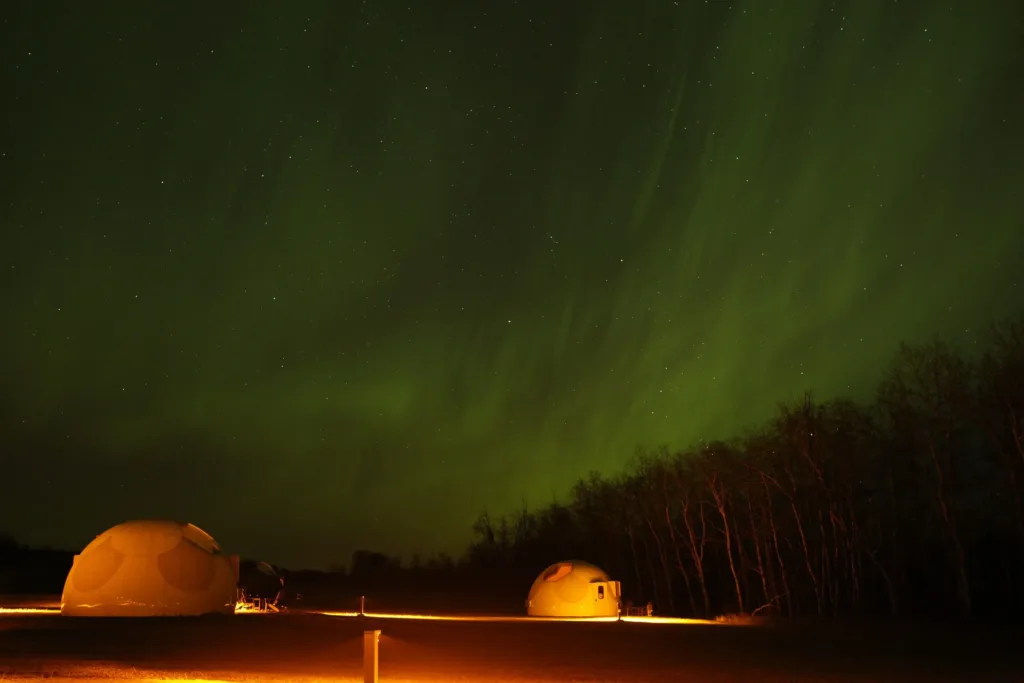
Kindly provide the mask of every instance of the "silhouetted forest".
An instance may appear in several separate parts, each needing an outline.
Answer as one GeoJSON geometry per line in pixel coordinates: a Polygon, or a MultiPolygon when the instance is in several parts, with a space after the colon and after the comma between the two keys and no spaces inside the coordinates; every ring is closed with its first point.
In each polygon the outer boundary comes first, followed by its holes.
{"type": "Polygon", "coordinates": [[[639,451],[631,469],[611,479],[596,473],[578,483],[566,503],[496,519],[482,515],[466,563],[497,574],[530,574],[551,559],[579,557],[595,562],[622,581],[624,594],[640,602],[652,600],[658,611],[699,616],[765,612],[797,616],[884,615],[905,616],[1005,616],[1024,606],[1024,316],[991,326],[983,354],[970,360],[938,340],[922,345],[901,345],[868,405],[840,399],[818,402],[810,395],[781,407],[762,428],[735,440],[703,443],[684,451],[639,451]]]}
{"type": "MultiPolygon", "coordinates": [[[[495,519],[484,513],[474,524],[475,538],[462,559],[438,557],[404,563],[371,551],[356,552],[347,571],[289,573],[290,593],[306,591],[310,601],[355,605],[356,595],[367,595],[368,606],[458,608],[454,603],[521,612],[529,584],[546,565],[574,557],[598,564],[623,583],[624,598],[641,605],[651,600],[659,613],[706,616],[735,613],[822,617],[860,615],[908,617],[954,616],[996,618],[1016,613],[1024,604],[1024,315],[991,326],[982,353],[969,359],[938,340],[922,345],[901,345],[868,404],[839,399],[817,401],[810,395],[781,406],[769,423],[735,440],[704,442],[684,451],[640,450],[626,472],[612,478],[595,473],[578,482],[564,502],[495,519]]],[[[15,552],[1,543],[0,560],[15,552]]]]}
{"type": "Polygon", "coordinates": [[[72,563],[75,553],[47,548],[33,548],[20,544],[11,536],[0,533],[0,595],[11,594],[59,593],[72,563]]]}

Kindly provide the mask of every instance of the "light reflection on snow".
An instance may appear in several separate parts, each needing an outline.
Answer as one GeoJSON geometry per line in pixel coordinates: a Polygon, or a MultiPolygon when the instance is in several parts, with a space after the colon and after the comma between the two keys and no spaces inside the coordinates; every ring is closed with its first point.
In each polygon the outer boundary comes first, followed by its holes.
{"type": "Polygon", "coordinates": [[[372,619],[394,619],[428,621],[479,622],[514,623],[551,623],[558,622],[581,623],[612,623],[616,622],[689,625],[724,625],[719,621],[675,617],[635,616],[607,617],[539,617],[517,616],[471,615],[441,615],[401,613],[367,612],[361,614],[357,612],[323,611],[317,613],[325,616],[349,618],[362,617],[372,619]]]}
{"type": "MultiPolygon", "coordinates": [[[[354,611],[315,611],[295,610],[291,613],[319,615],[338,618],[392,619],[397,620],[495,623],[610,623],[621,622],[642,624],[683,625],[735,625],[723,621],[675,617],[641,616],[599,617],[540,617],[505,615],[446,615],[407,613],[369,612],[361,613],[354,611]]],[[[31,615],[60,615],[59,607],[0,607],[0,616],[31,615]]],[[[250,609],[236,609],[235,614],[274,614],[269,612],[250,609]]]]}

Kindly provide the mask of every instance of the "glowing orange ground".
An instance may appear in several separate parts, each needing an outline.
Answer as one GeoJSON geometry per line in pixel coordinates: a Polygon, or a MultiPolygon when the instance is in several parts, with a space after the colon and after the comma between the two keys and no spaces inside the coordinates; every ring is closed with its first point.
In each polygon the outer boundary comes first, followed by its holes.
{"type": "Polygon", "coordinates": [[[649,617],[628,616],[616,617],[586,617],[582,618],[560,617],[541,617],[502,615],[437,615],[410,613],[364,612],[361,616],[358,612],[348,611],[318,611],[317,614],[333,617],[352,618],[362,617],[370,619],[393,619],[417,621],[446,621],[469,622],[508,623],[609,623],[620,622],[633,623],[718,626],[726,625],[725,622],[697,619],[653,616],[649,617]]]}
{"type": "Polygon", "coordinates": [[[440,618],[429,615],[328,616],[314,613],[288,613],[194,619],[69,619],[56,614],[0,612],[0,680],[49,679],[100,680],[321,681],[361,681],[362,631],[379,628],[381,683],[428,681],[499,683],[603,682],[660,683],[671,681],[702,683],[820,683],[839,681],[858,683],[1024,680],[1024,648],[1019,648],[1022,632],[954,632],[942,628],[872,629],[821,625],[737,628],[706,624],[677,624],[655,619],[642,623],[573,622],[506,618],[440,618]]]}
{"type": "MultiPolygon", "coordinates": [[[[352,611],[299,611],[293,613],[315,614],[332,617],[379,619],[394,619],[418,621],[451,621],[505,623],[552,623],[556,622],[577,623],[607,623],[620,622],[648,624],[703,625],[707,626],[726,625],[735,625],[717,621],[676,617],[638,616],[569,618],[565,617],[540,617],[501,615],[437,615],[409,613],[366,612],[362,614],[352,611]]],[[[50,615],[59,614],[61,608],[57,605],[40,607],[28,606],[0,607],[0,615],[50,615]]],[[[264,615],[273,613],[254,609],[247,605],[239,604],[236,608],[235,615],[264,615]]]]}

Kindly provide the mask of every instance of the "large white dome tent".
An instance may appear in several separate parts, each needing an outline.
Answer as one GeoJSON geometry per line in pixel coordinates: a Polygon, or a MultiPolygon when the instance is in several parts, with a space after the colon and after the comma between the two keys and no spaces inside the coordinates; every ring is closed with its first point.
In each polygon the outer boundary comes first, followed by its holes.
{"type": "Polygon", "coordinates": [[[124,522],[99,535],[76,556],[65,583],[61,601],[61,613],[68,616],[127,617],[193,616],[215,613],[233,614],[237,597],[237,558],[226,555],[210,535],[194,525],[182,522],[145,520],[124,522]]]}
{"type": "Polygon", "coordinates": [[[620,610],[621,588],[619,581],[614,581],[601,569],[586,562],[575,560],[554,564],[543,571],[533,583],[527,601],[527,612],[529,616],[571,618],[604,617],[617,617],[620,610]]]}

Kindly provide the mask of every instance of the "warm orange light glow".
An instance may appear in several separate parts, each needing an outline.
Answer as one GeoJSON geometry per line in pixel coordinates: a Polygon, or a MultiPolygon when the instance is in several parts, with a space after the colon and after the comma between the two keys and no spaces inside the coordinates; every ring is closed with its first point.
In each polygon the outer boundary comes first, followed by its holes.
{"type": "Polygon", "coordinates": [[[632,623],[673,624],[698,625],[711,625],[716,626],[727,625],[726,623],[719,621],[690,618],[667,617],[647,616],[623,616],[620,621],[632,623]]]}
{"type": "MultiPolygon", "coordinates": [[[[392,619],[434,621],[521,623],[567,622],[582,623],[610,623],[617,622],[689,625],[723,625],[722,622],[697,619],[666,617],[543,617],[479,615],[437,615],[406,613],[365,612],[362,616],[374,619],[392,619]]],[[[361,616],[356,612],[342,612],[325,611],[317,613],[326,616],[351,618],[361,616]]]]}
{"type": "MultiPolygon", "coordinates": [[[[687,618],[646,616],[596,617],[544,617],[488,615],[440,615],[409,613],[367,612],[361,615],[354,611],[320,611],[312,613],[325,616],[347,618],[355,618],[361,616],[374,619],[390,619],[432,621],[514,623],[574,622],[579,623],[606,623],[619,622],[676,625],[738,625],[727,621],[721,621],[687,618]]],[[[60,613],[59,608],[21,607],[0,607],[0,615],[56,615],[60,613]]],[[[235,614],[268,614],[266,610],[259,610],[249,603],[238,602],[235,609],[235,614]]]]}
{"type": "Polygon", "coordinates": [[[366,612],[361,615],[355,612],[319,612],[319,614],[336,617],[353,617],[362,616],[375,619],[392,619],[438,621],[494,622],[612,622],[617,621],[617,617],[540,617],[518,616],[472,615],[435,615],[408,613],[392,613],[366,612]]]}
{"type": "Polygon", "coordinates": [[[59,614],[60,612],[59,608],[20,607],[0,607],[0,615],[11,614],[43,614],[52,615],[59,614]]]}
{"type": "Polygon", "coordinates": [[[280,610],[276,603],[269,602],[257,599],[250,601],[240,599],[236,601],[234,612],[236,614],[255,614],[278,613],[280,610]]]}
{"type": "MultiPolygon", "coordinates": [[[[287,676],[272,675],[253,677],[236,677],[230,680],[222,679],[194,678],[185,678],[175,677],[171,678],[155,677],[151,676],[147,677],[131,678],[119,678],[110,679],[128,683],[238,683],[238,681],[258,681],[262,683],[292,683],[296,680],[301,680],[310,683],[339,683],[343,681],[354,681],[355,679],[348,677],[344,678],[315,676],[303,676],[298,679],[287,676]]],[[[101,679],[97,678],[77,679],[78,680],[92,681],[101,679]]],[[[124,669],[125,674],[130,673],[124,669]]]]}
{"type": "Polygon", "coordinates": [[[266,612],[259,610],[254,609],[249,606],[236,608],[234,615],[259,615],[266,614],[266,612]]]}

